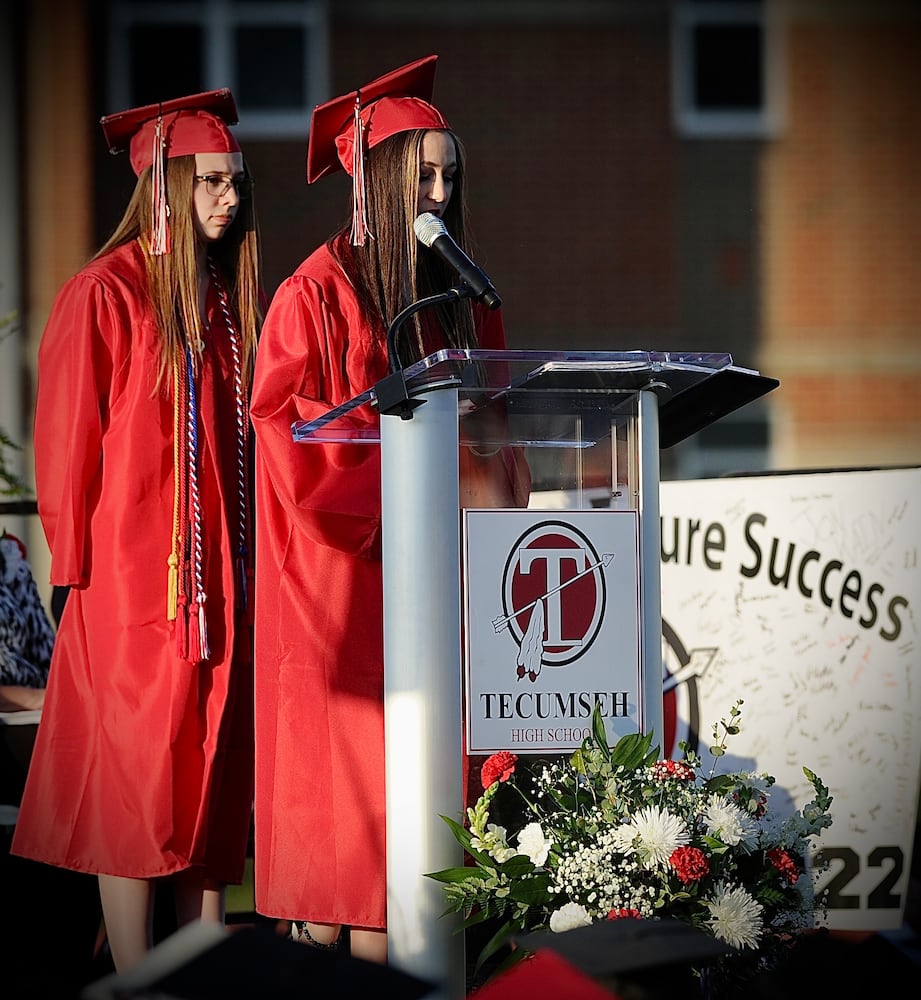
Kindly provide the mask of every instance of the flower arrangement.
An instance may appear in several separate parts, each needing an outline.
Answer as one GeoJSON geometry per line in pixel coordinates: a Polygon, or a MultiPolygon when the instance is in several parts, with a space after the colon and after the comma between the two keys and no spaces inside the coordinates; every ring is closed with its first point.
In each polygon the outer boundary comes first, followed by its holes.
{"type": "Polygon", "coordinates": [[[536,930],[563,931],[604,919],[673,917],[705,931],[751,958],[748,967],[769,967],[798,929],[813,925],[818,904],[808,870],[810,840],[831,824],[829,790],[809,768],[802,769],[815,791],[815,798],[795,814],[780,820],[768,807],[774,776],[752,773],[715,774],[717,760],[725,754],[726,739],[740,731],[742,700],[733,705],[729,719],[714,725],[713,767],[704,775],[702,759],[682,742],[683,760],[660,760],[651,735],[631,734],[609,747],[602,717],[596,708],[591,735],[567,761],[539,765],[530,774],[515,754],[504,750],[488,758],[482,768],[483,794],[467,812],[467,826],[443,816],[472,863],[427,875],[443,884],[448,912],[463,912],[464,928],[493,920],[499,927],[479,956],[478,969],[516,935],[536,930]],[[517,823],[517,833],[508,834],[511,822],[517,823]]]}

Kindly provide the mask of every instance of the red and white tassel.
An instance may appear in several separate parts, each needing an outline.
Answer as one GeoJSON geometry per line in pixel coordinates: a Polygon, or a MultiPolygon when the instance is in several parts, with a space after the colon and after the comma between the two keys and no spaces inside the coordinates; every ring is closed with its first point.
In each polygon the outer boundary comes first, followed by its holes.
{"type": "Polygon", "coordinates": [[[352,155],[353,204],[351,236],[351,246],[364,246],[368,238],[375,239],[368,226],[366,191],[364,146],[364,123],[361,117],[361,107],[360,98],[356,97],[354,108],[353,142],[352,155]]]}
{"type": "Polygon", "coordinates": [[[207,627],[207,621],[205,609],[205,604],[206,598],[205,594],[201,594],[199,600],[197,629],[198,627],[199,651],[199,657],[202,661],[210,659],[211,654],[208,640],[207,627]]]}
{"type": "Polygon", "coordinates": [[[187,658],[190,663],[196,664],[200,662],[204,659],[200,652],[199,614],[200,608],[194,600],[189,607],[188,632],[188,641],[187,658]]]}
{"type": "Polygon", "coordinates": [[[170,253],[169,207],[167,202],[165,168],[165,142],[163,132],[163,120],[162,116],[158,118],[154,133],[152,171],[152,228],[150,250],[151,255],[162,255],[170,253]]]}
{"type": "Polygon", "coordinates": [[[187,660],[193,664],[205,661],[210,658],[210,651],[207,634],[207,624],[205,608],[206,595],[201,594],[196,602],[194,599],[189,608],[188,635],[188,643],[187,660]]]}

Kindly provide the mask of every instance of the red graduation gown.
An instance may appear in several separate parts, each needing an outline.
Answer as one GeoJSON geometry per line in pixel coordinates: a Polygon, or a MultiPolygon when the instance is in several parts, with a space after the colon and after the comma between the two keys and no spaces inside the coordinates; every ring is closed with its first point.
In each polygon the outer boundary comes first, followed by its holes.
{"type": "Polygon", "coordinates": [[[198,865],[220,882],[242,881],[252,805],[252,703],[251,628],[234,609],[234,562],[239,522],[235,398],[230,343],[213,286],[209,292],[207,333],[199,389],[199,448],[210,659],[195,665],[179,657],[167,609],[167,564],[173,529],[173,405],[163,392],[152,393],[158,358],[155,321],[147,303],[144,260],[139,245],[131,242],[87,266],[59,291],[40,346],[34,439],[39,512],[51,552],[51,584],[72,586],[55,643],[47,693],[12,847],[14,853],[74,870],[132,877],[160,876],[198,865]]]}
{"type": "MultiPolygon", "coordinates": [[[[267,916],[377,928],[386,926],[383,677],[380,450],[376,445],[294,443],[290,432],[293,421],[313,419],[376,384],[389,370],[383,338],[367,325],[352,289],[325,245],[314,252],[276,291],[263,328],[254,381],[252,415],[256,439],[256,731],[255,880],[256,910],[267,916]]],[[[501,315],[476,306],[479,342],[483,348],[505,348],[501,315]]],[[[527,503],[527,481],[513,484],[500,458],[498,466],[510,503],[527,503]]],[[[347,417],[353,425],[377,424],[377,413],[370,406],[347,417]]]]}

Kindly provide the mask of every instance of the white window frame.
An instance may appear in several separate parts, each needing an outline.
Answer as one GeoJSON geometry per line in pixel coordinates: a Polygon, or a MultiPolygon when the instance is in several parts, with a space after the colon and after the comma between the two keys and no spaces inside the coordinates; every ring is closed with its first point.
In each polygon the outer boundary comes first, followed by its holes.
{"type": "Polygon", "coordinates": [[[770,138],[779,134],[785,123],[785,65],[781,11],[781,5],[771,0],[726,2],[694,2],[690,0],[677,0],[671,8],[671,68],[673,124],[678,134],[691,138],[770,138]],[[694,102],[695,55],[693,39],[695,27],[706,25],[754,24],[761,27],[762,41],[763,97],[761,108],[756,111],[700,109],[694,102]]]}
{"type": "Polygon", "coordinates": [[[302,0],[298,3],[276,3],[269,0],[238,2],[231,0],[192,0],[185,2],[137,3],[126,0],[113,0],[110,6],[109,107],[115,109],[125,108],[131,105],[128,33],[137,22],[201,25],[204,35],[203,90],[229,87],[235,96],[241,121],[234,131],[242,139],[302,139],[308,128],[313,108],[327,98],[329,87],[329,0],[302,0]],[[307,41],[306,63],[308,68],[298,106],[276,111],[245,107],[239,100],[233,51],[233,30],[243,24],[271,25],[276,23],[297,24],[304,28],[307,41]]]}

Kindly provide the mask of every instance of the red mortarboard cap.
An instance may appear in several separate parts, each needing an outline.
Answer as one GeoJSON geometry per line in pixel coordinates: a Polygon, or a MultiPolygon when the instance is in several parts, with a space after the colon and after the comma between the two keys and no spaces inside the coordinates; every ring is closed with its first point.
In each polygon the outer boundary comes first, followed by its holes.
{"type": "Polygon", "coordinates": [[[587,975],[553,951],[546,948],[520,961],[510,968],[496,975],[469,996],[481,1000],[557,1000],[563,996],[568,1000],[616,1000],[616,995],[587,975]]]}
{"type": "Polygon", "coordinates": [[[240,153],[240,146],[227,126],[238,122],[238,115],[230,89],[223,88],[131,109],[103,117],[101,123],[111,154],[130,149],[130,161],[136,175],[152,165],[152,212],[154,221],[149,244],[151,254],[158,255],[169,253],[171,244],[168,217],[169,213],[165,187],[165,161],[170,158],[199,153],[240,153]]]}
{"type": "Polygon", "coordinates": [[[419,128],[446,129],[450,127],[442,114],[430,103],[433,92],[437,55],[431,55],[400,67],[372,81],[359,89],[335,98],[315,108],[311,120],[307,158],[307,182],[311,183],[341,167],[354,177],[353,165],[356,105],[363,126],[365,148],[370,149],[392,135],[419,128]]]}
{"type": "Polygon", "coordinates": [[[103,117],[101,123],[110,152],[114,154],[129,149],[132,168],[137,176],[153,163],[155,134],[158,121],[162,118],[163,151],[165,158],[202,153],[240,152],[240,146],[227,126],[237,124],[238,116],[234,99],[229,88],[216,90],[178,98],[116,113],[103,117]]]}

